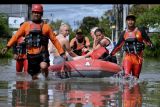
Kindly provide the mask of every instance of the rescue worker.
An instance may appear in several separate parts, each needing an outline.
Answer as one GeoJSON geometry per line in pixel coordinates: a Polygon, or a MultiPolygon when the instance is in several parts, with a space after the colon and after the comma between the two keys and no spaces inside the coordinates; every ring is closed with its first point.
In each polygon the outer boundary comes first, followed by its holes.
{"type": "MultiPolygon", "coordinates": [[[[16,69],[17,73],[19,72],[23,72],[22,71],[24,67],[24,73],[27,74],[28,72],[28,62],[26,52],[26,45],[24,40],[25,38],[26,37],[23,36],[19,37],[18,41],[14,44],[13,49],[14,58],[16,61],[16,69]]],[[[20,24],[20,25],[21,26],[23,23],[20,24]]]]}
{"type": "Polygon", "coordinates": [[[82,30],[81,29],[77,29],[76,33],[76,37],[74,38],[70,41],[70,45],[73,50],[74,53],[80,56],[86,54],[88,52],[89,52],[90,43],[89,38],[84,36],[82,30]]]}
{"type": "Polygon", "coordinates": [[[5,54],[10,47],[13,46],[14,43],[17,42],[18,38],[24,36],[25,34],[25,39],[27,51],[28,67],[28,72],[32,77],[33,80],[38,79],[38,76],[41,72],[42,70],[42,73],[45,73],[45,77],[49,76],[48,75],[49,58],[48,45],[48,40],[50,39],[57,49],[60,55],[62,56],[64,55],[64,51],[56,37],[51,28],[48,24],[43,23],[42,17],[43,15],[43,6],[40,4],[33,4],[32,7],[32,20],[30,21],[24,22],[24,23],[19,29],[16,33],[9,41],[6,47],[2,49],[2,54],[5,54]]]}
{"type": "Polygon", "coordinates": [[[128,26],[126,30],[121,33],[120,37],[118,42],[113,50],[110,55],[112,56],[113,55],[123,47],[121,46],[125,47],[123,49],[125,52],[122,64],[122,66],[125,72],[125,78],[132,74],[134,76],[138,79],[140,74],[142,65],[143,57],[143,51],[145,47],[145,43],[150,46],[152,47],[152,43],[146,32],[143,30],[142,30],[135,26],[136,21],[136,17],[132,14],[131,14],[126,17],[127,26],[128,26]]]}

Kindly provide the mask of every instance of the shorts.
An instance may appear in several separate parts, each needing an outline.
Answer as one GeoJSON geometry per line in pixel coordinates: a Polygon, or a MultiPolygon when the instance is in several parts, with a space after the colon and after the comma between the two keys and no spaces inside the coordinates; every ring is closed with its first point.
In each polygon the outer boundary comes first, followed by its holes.
{"type": "Polygon", "coordinates": [[[60,56],[55,56],[53,62],[53,64],[60,64],[64,62],[65,62],[64,58],[63,58],[60,56]]]}
{"type": "Polygon", "coordinates": [[[28,54],[27,56],[28,62],[28,73],[32,76],[37,74],[41,72],[40,69],[40,63],[42,62],[46,62],[49,66],[49,57],[44,57],[44,55],[42,54],[34,54],[36,55],[32,54],[28,54]]]}

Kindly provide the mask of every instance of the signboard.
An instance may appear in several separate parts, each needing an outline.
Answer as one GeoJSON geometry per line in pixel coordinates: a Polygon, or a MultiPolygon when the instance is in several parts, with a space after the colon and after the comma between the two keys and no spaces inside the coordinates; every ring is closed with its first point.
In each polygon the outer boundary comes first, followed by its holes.
{"type": "Polygon", "coordinates": [[[149,27],[149,32],[160,32],[159,28],[158,27],[156,28],[149,27]]]}
{"type": "Polygon", "coordinates": [[[9,17],[8,22],[9,20],[9,28],[18,28],[16,29],[20,28],[20,24],[25,21],[25,18],[23,17],[9,17]]]}

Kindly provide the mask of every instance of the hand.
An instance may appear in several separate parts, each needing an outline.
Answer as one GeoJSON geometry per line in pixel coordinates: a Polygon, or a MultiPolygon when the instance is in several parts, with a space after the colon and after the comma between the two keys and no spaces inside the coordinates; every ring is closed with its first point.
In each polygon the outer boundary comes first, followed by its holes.
{"type": "Polygon", "coordinates": [[[67,58],[67,57],[65,53],[61,53],[60,55],[63,59],[64,58],[65,61],[67,58]]]}
{"type": "Polygon", "coordinates": [[[155,48],[156,47],[152,44],[149,46],[151,50],[154,50],[155,48]]]}
{"type": "Polygon", "coordinates": [[[84,47],[83,49],[82,47],[82,52],[86,52],[89,51],[88,49],[84,47]]]}
{"type": "Polygon", "coordinates": [[[6,54],[6,53],[8,50],[8,48],[6,47],[2,49],[1,52],[2,55],[6,54]]]}
{"type": "Polygon", "coordinates": [[[14,54],[13,57],[16,61],[18,59],[18,55],[16,54],[14,54]]]}

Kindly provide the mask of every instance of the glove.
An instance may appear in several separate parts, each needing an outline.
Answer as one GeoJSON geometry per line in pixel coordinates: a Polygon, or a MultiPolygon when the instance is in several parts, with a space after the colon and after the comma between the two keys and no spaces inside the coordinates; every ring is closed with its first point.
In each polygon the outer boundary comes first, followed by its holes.
{"type": "Polygon", "coordinates": [[[60,55],[63,59],[64,57],[64,60],[67,60],[67,55],[66,57],[65,53],[61,53],[60,55]]]}
{"type": "Polygon", "coordinates": [[[2,55],[6,54],[7,50],[8,52],[9,47],[6,47],[2,49],[1,52],[2,55]]]}

